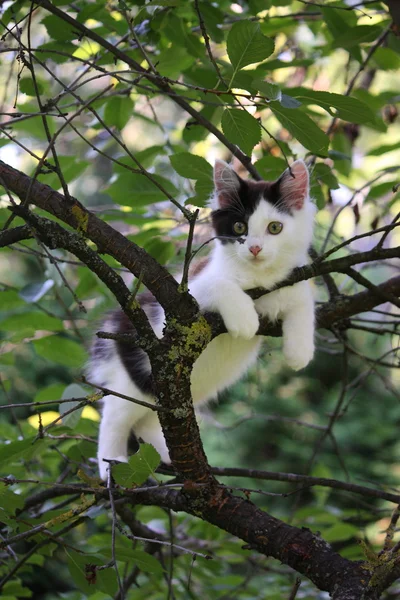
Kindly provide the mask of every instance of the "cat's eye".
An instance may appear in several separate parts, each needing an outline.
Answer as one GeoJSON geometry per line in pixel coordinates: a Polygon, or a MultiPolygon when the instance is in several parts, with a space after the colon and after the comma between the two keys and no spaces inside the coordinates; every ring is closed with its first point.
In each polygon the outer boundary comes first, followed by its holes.
{"type": "Polygon", "coordinates": [[[283,228],[283,224],[282,223],[277,221],[272,221],[274,222],[270,222],[267,228],[269,233],[273,234],[271,235],[276,235],[280,233],[281,232],[283,228]]]}
{"type": "Polygon", "coordinates": [[[233,228],[234,233],[238,235],[242,235],[246,233],[247,231],[247,227],[245,223],[240,221],[234,223],[233,228]]]}

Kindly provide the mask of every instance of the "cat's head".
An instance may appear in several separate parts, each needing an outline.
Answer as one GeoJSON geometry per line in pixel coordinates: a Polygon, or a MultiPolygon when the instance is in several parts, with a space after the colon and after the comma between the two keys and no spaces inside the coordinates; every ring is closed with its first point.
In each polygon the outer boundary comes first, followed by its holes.
{"type": "Polygon", "coordinates": [[[297,252],[301,256],[306,253],[311,243],[313,222],[315,209],[309,197],[309,172],[303,160],[297,160],[282,175],[278,180],[272,182],[244,180],[225,162],[216,160],[214,171],[215,193],[211,202],[213,227],[218,238],[230,255],[236,255],[240,260],[255,266],[260,265],[266,266],[275,262],[285,262],[285,257],[297,252]]]}

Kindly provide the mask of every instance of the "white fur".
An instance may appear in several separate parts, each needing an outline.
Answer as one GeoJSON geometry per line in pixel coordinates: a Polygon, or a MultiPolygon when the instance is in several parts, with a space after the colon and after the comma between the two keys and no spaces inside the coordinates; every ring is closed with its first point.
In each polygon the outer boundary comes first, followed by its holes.
{"type": "MultiPolygon", "coordinates": [[[[283,319],[283,352],[288,365],[297,370],[306,366],[314,354],[314,302],[309,282],[303,282],[274,291],[253,302],[244,291],[258,286],[270,289],[289,275],[292,269],[307,263],[307,253],[312,237],[314,207],[307,196],[301,209],[292,211],[292,215],[278,210],[267,202],[262,201],[248,221],[248,233],[243,244],[237,242],[224,245],[217,241],[208,264],[189,284],[190,292],[196,299],[201,309],[220,313],[229,332],[213,339],[195,363],[191,379],[192,396],[195,407],[206,402],[239,379],[256,360],[262,339],[256,335],[259,325],[259,315],[267,315],[272,321],[283,319]],[[277,235],[268,234],[267,227],[272,220],[283,223],[283,230],[277,235]],[[248,248],[256,245],[262,249],[255,258],[248,248]]],[[[169,460],[168,452],[158,419],[154,412],[118,397],[108,396],[105,400],[99,438],[98,456],[100,476],[106,480],[108,465],[103,458],[127,461],[127,442],[131,428],[140,437],[154,445],[165,462],[169,460]]],[[[154,402],[153,398],[142,393],[131,381],[115,350],[111,360],[90,365],[91,380],[100,384],[106,382],[106,387],[137,399],[154,402]]],[[[223,183],[228,183],[230,193],[234,192],[234,176],[228,174],[222,163],[219,167],[223,183]]],[[[308,175],[304,163],[297,161],[294,165],[299,184],[306,176],[308,189],[308,175]]],[[[160,337],[164,315],[160,306],[158,318],[152,325],[160,337]]],[[[293,182],[288,178],[289,193],[293,196],[293,182]]]]}

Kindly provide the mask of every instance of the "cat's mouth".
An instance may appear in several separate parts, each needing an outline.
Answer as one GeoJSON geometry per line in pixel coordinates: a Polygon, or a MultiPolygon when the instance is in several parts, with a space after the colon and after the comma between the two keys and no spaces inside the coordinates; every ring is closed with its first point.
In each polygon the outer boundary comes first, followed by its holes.
{"type": "Polygon", "coordinates": [[[256,256],[250,253],[248,254],[250,255],[246,256],[246,261],[251,263],[253,265],[264,265],[271,261],[269,259],[268,257],[264,255],[258,254],[256,256]]]}

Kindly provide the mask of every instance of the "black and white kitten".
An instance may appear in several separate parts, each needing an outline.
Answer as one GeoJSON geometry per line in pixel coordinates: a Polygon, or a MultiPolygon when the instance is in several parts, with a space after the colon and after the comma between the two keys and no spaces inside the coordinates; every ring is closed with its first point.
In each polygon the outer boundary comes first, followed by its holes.
{"type": "MultiPolygon", "coordinates": [[[[305,367],[314,355],[314,303],[311,287],[306,281],[274,291],[254,301],[243,291],[256,287],[272,288],[287,277],[293,269],[306,263],[308,250],[311,243],[315,208],[309,197],[309,173],[303,161],[297,160],[276,182],[255,182],[242,180],[224,161],[217,161],[214,168],[215,193],[211,202],[213,227],[218,238],[208,260],[189,282],[189,290],[203,311],[215,311],[221,314],[228,332],[212,340],[195,363],[191,379],[192,400],[196,406],[206,402],[239,379],[256,360],[262,337],[256,335],[259,325],[259,315],[268,316],[272,321],[283,319],[283,351],[287,364],[295,370],[305,367]]],[[[168,451],[157,416],[154,411],[111,395],[105,398],[99,437],[98,458],[101,479],[106,479],[108,464],[103,458],[127,462],[128,439],[131,431],[156,448],[165,462],[169,461],[168,451]]],[[[144,351],[131,345],[104,339],[94,341],[88,375],[92,382],[137,399],[153,402],[149,360],[144,351]]],[[[141,303],[157,336],[161,337],[164,324],[164,311],[150,294],[146,293],[142,295],[141,303]]],[[[122,311],[116,311],[104,324],[104,329],[112,333],[132,331],[132,326],[122,311]]]]}

